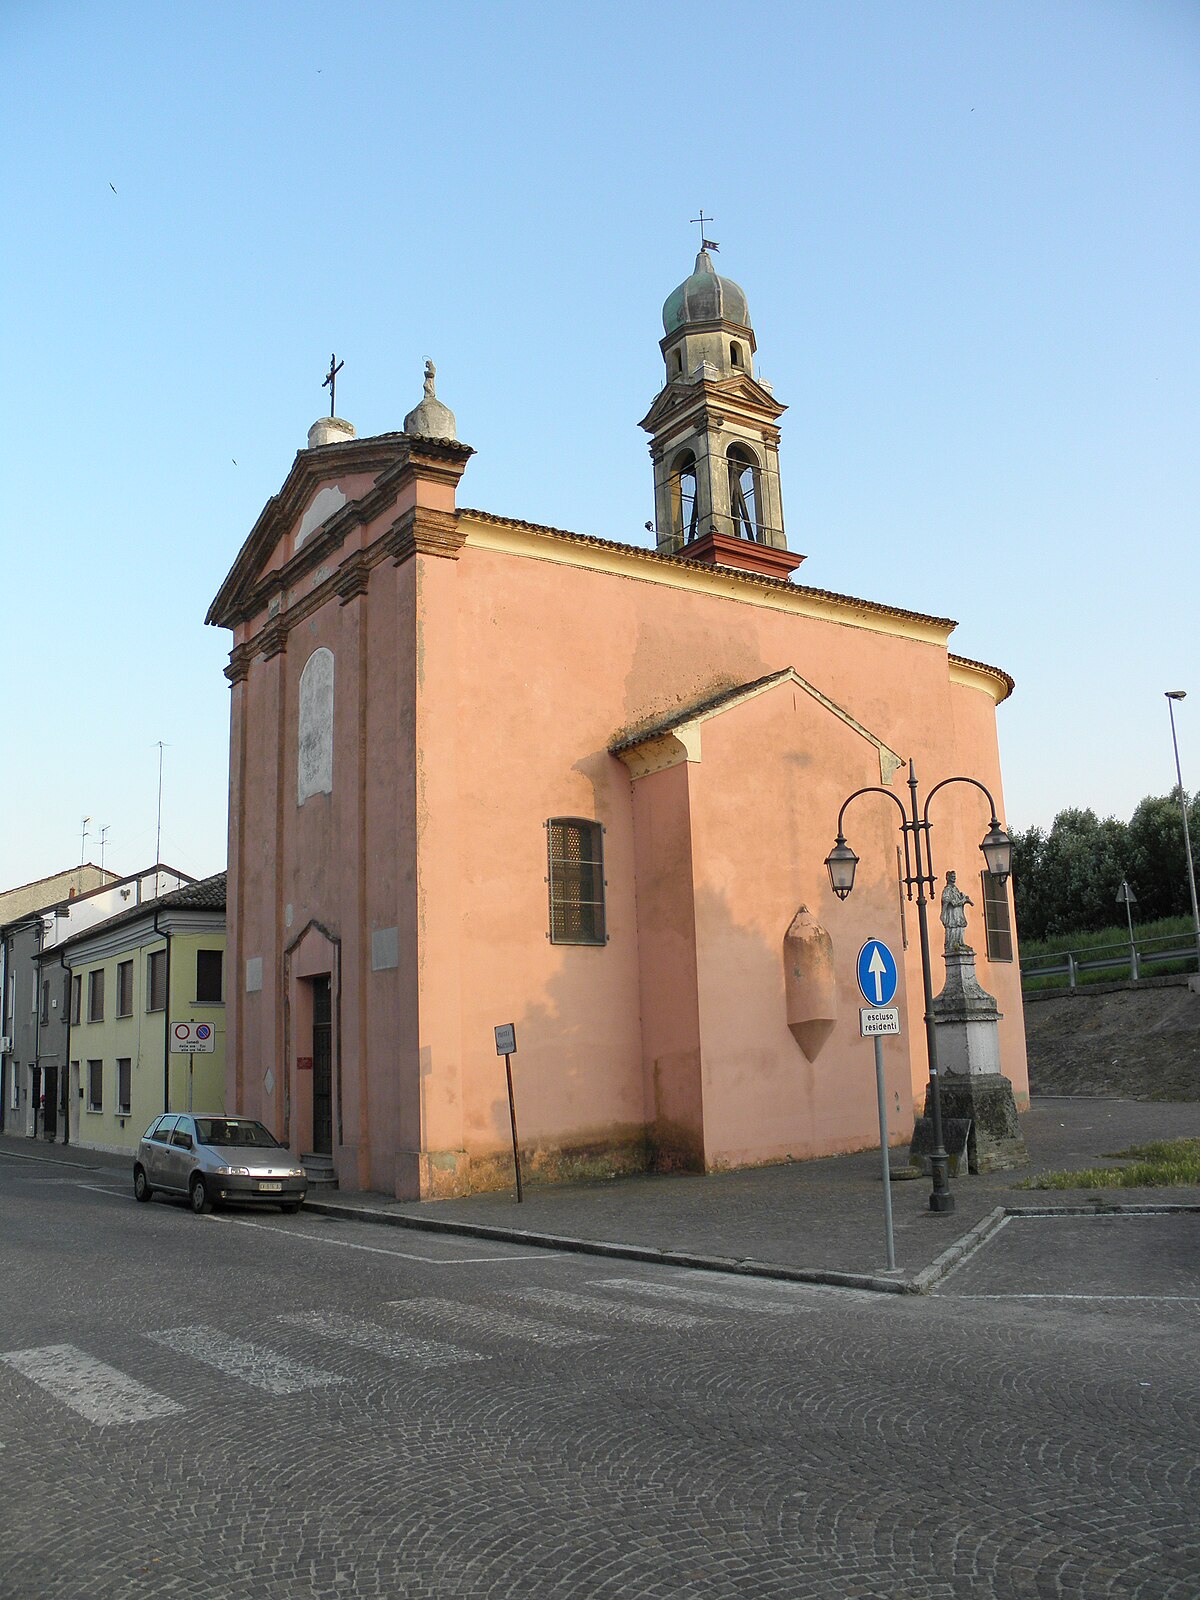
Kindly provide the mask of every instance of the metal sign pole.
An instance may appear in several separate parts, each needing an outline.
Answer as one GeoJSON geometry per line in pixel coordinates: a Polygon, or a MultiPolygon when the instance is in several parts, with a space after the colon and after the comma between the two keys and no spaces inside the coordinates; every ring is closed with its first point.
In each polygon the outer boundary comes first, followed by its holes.
{"type": "Polygon", "coordinates": [[[888,1130],[882,1049],[882,1039],[876,1035],[873,1040],[879,1120],[887,1257],[887,1266],[889,1271],[895,1270],[896,1266],[890,1186],[890,1170],[888,1130]]]}
{"type": "Polygon", "coordinates": [[[504,1056],[511,1124],[517,1198],[518,1203],[523,1202],[523,1192],[511,1065],[511,1056],[517,1049],[515,1025],[508,1023],[494,1027],[496,1054],[504,1056]]]}
{"type": "Polygon", "coordinates": [[[523,1202],[522,1179],[511,1068],[511,1055],[506,1053],[505,1058],[507,1083],[516,1183],[517,1203],[523,1202]]]}

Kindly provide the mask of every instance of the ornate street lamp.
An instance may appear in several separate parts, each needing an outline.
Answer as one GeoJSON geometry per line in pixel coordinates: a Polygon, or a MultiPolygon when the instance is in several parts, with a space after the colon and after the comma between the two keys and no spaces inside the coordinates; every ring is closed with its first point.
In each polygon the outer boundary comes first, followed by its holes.
{"type": "Polygon", "coordinates": [[[990,829],[980,845],[989,871],[1002,885],[1011,873],[1012,840],[999,823],[994,800],[982,782],[966,776],[943,779],[927,795],[923,808],[919,806],[916,776],[910,760],[908,783],[910,794],[909,812],[896,792],[875,785],[856,791],[843,802],[838,818],[836,843],[825,862],[834,894],[843,901],[852,890],[858,858],[847,842],[841,826],[848,806],[859,796],[870,793],[884,794],[900,809],[905,858],[904,884],[910,902],[916,889],[924,997],[933,1145],[931,1164],[933,1184],[929,1205],[934,1212],[953,1212],[955,1203],[948,1186],[948,1158],[944,1147],[927,912],[935,882],[930,845],[929,805],[936,792],[952,783],[965,782],[983,791],[991,809],[990,829]]]}
{"type": "Polygon", "coordinates": [[[1186,699],[1186,690],[1164,691],[1168,701],[1180,804],[1182,813],[1186,859],[1193,920],[1193,929],[1197,946],[1197,957],[1200,962],[1200,912],[1198,908],[1195,872],[1191,848],[1186,795],[1183,786],[1174,715],[1174,703],[1186,699]]]}

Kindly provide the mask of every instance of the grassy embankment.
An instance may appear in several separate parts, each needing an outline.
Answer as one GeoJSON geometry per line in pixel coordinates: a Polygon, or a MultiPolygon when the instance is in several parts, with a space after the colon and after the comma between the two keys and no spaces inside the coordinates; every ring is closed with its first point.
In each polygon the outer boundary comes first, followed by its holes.
{"type": "MultiPolygon", "coordinates": [[[[1021,939],[1020,948],[1023,973],[1028,971],[1027,963],[1035,956],[1062,956],[1069,950],[1086,960],[1102,951],[1105,957],[1120,957],[1128,953],[1128,926],[1113,925],[1103,930],[1057,935],[1043,940],[1021,939]]],[[[1192,936],[1192,920],[1187,916],[1161,919],[1150,923],[1134,923],[1134,934],[1137,941],[1177,937],[1182,945],[1192,936]]],[[[1080,985],[1122,981],[1128,977],[1128,965],[1122,968],[1109,968],[1098,971],[1080,971],[1077,980],[1080,985]]],[[[1142,976],[1157,976],[1196,971],[1196,961],[1158,962],[1143,965],[1142,976]]],[[[1067,976],[1063,974],[1045,978],[1023,976],[1023,989],[1028,992],[1067,987],[1067,976]]]]}

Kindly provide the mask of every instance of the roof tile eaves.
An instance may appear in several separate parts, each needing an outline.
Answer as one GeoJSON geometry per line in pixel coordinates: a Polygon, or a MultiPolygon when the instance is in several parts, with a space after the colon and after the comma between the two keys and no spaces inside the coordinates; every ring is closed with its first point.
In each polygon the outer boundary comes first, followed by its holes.
{"type": "Polygon", "coordinates": [[[958,626],[954,619],[935,616],[814,587],[730,568],[718,568],[709,563],[697,561],[681,556],[666,556],[647,548],[509,517],[473,508],[459,508],[459,517],[470,517],[499,526],[513,527],[602,549],[615,551],[651,562],[685,567],[689,570],[709,573],[718,572],[758,587],[826,600],[876,614],[898,617],[949,629],[958,626]]]}

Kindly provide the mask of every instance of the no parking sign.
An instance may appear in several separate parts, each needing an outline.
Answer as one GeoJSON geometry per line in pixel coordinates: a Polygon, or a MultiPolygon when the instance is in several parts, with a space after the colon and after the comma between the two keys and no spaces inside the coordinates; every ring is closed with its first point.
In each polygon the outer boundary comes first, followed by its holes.
{"type": "Polygon", "coordinates": [[[215,1052],[215,1029],[211,1023],[181,1022],[170,1024],[170,1052],[183,1054],[210,1053],[215,1052]]]}

